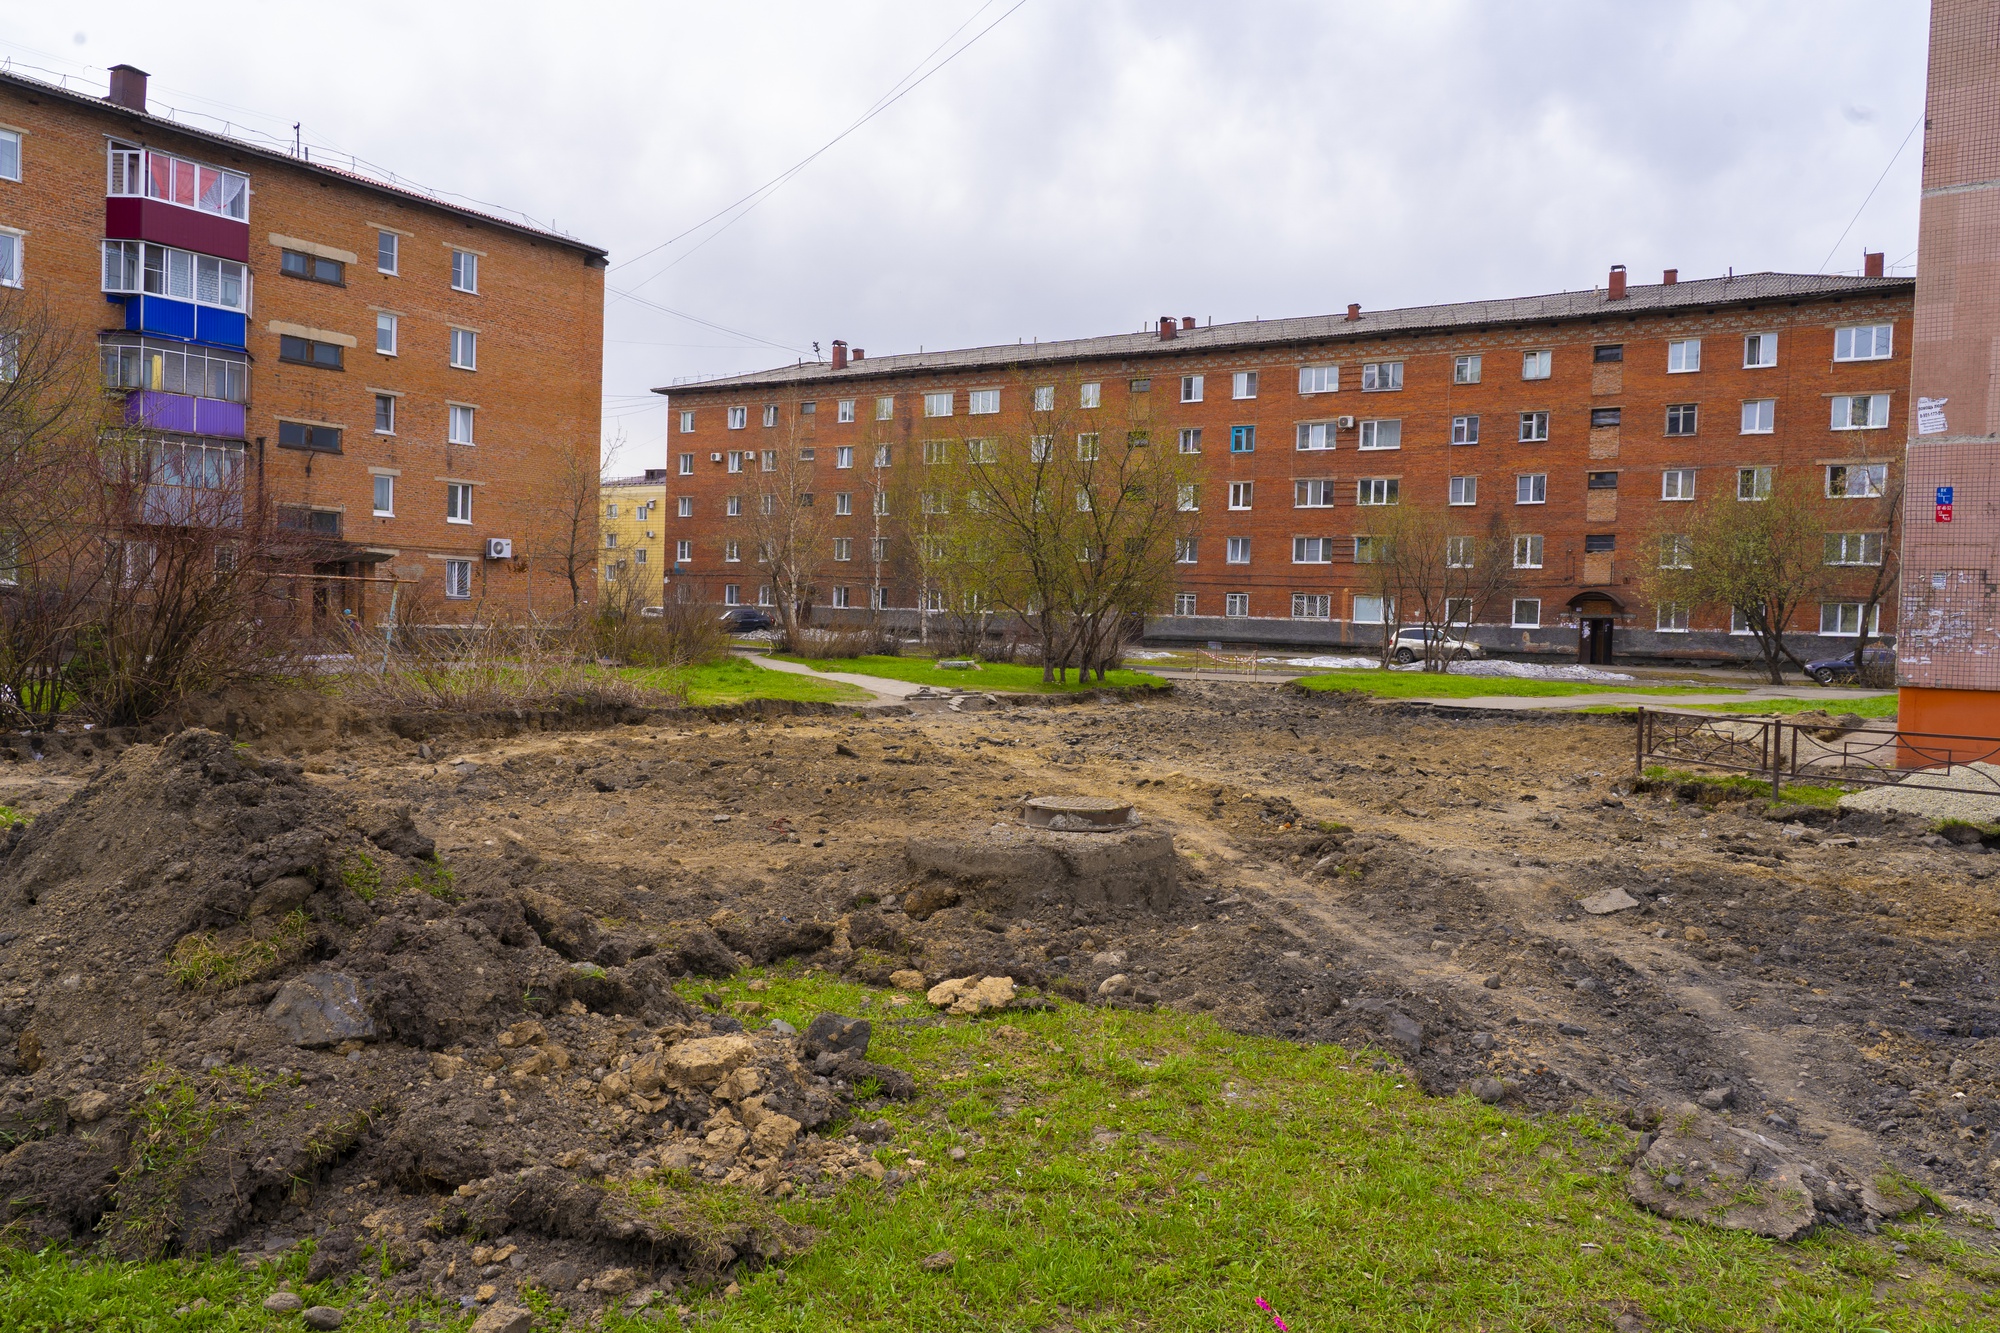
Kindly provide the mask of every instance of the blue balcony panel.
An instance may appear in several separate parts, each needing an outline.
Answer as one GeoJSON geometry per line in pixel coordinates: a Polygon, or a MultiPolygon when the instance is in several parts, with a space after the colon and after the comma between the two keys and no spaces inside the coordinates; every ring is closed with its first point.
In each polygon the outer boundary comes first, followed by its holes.
{"type": "Polygon", "coordinates": [[[195,311],[195,340],[206,344],[241,349],[246,348],[246,319],[243,313],[206,306],[196,306],[195,311]]]}
{"type": "Polygon", "coordinates": [[[241,350],[246,349],[247,321],[243,313],[204,306],[151,294],[124,297],[127,330],[241,350]]]}

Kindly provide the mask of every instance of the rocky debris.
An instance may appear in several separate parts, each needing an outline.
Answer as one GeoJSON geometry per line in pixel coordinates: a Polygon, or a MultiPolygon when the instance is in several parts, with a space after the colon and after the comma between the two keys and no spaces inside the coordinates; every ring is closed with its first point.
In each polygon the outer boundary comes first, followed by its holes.
{"type": "Polygon", "coordinates": [[[1015,999],[1016,989],[1013,977],[999,976],[976,977],[969,976],[941,982],[925,993],[927,1002],[954,1015],[976,1015],[990,1010],[1003,1008],[1015,999]]]}
{"type": "Polygon", "coordinates": [[[1502,1080],[1490,1077],[1482,1077],[1473,1080],[1469,1089],[1473,1096],[1483,1103],[1490,1105],[1498,1104],[1505,1096],[1506,1090],[1502,1080]]]}
{"type": "Polygon", "coordinates": [[[70,1115],[77,1123],[92,1124],[103,1118],[110,1106],[110,1096],[99,1090],[92,1090],[79,1095],[69,1107],[70,1115]]]}
{"type": "Polygon", "coordinates": [[[926,980],[923,973],[913,969],[902,969],[891,972],[888,978],[889,984],[897,990],[908,991],[922,991],[926,989],[926,980]]]}
{"type": "Polygon", "coordinates": [[[346,1041],[372,1039],[377,1031],[358,980],[345,972],[317,971],[295,977],[283,985],[264,1012],[265,1018],[277,1025],[291,1045],[310,1048],[326,1048],[346,1041]]]}
{"type": "Polygon", "coordinates": [[[530,1311],[513,1305],[495,1304],[484,1310],[474,1322],[468,1333],[530,1333],[533,1317],[530,1311]]]}
{"type": "Polygon", "coordinates": [[[306,1327],[324,1332],[339,1329],[344,1321],[344,1312],[338,1308],[327,1306],[314,1306],[306,1309],[301,1316],[302,1321],[306,1327]]]}
{"type": "Polygon", "coordinates": [[[962,894],[986,911],[1016,915],[1058,904],[1065,906],[1137,908],[1161,914],[1180,903],[1180,863],[1169,832],[1143,826],[1085,835],[1027,828],[1017,824],[998,824],[962,837],[914,837],[905,844],[907,870],[932,885],[947,886],[951,896],[962,894]]]}
{"type": "Polygon", "coordinates": [[[273,1313],[295,1313],[304,1308],[304,1300],[292,1291],[279,1290],[266,1297],[262,1303],[262,1308],[273,1313]]]}
{"type": "Polygon", "coordinates": [[[1585,912],[1594,915],[1607,915],[1639,907],[1641,903],[1620,887],[1614,887],[1581,899],[1579,904],[1585,912]]]}
{"type": "Polygon", "coordinates": [[[1422,1024],[1398,1006],[1380,997],[1356,997],[1348,1001],[1348,1007],[1359,1013],[1378,1016],[1382,1033],[1388,1040],[1405,1048],[1413,1055],[1422,1052],[1424,1034],[1422,1024]]]}
{"type": "Polygon", "coordinates": [[[1665,1217],[1697,1221],[1729,1230],[1746,1230],[1778,1240],[1789,1240],[1806,1230],[1815,1220],[1814,1199],[1803,1170],[1780,1145],[1760,1135],[1729,1126],[1688,1102],[1667,1113],[1659,1133],[1627,1173],[1627,1192],[1635,1203],[1665,1217]]]}
{"type": "Polygon", "coordinates": [[[808,1059],[815,1059],[824,1054],[865,1056],[872,1033],[872,1026],[868,1021],[831,1013],[823,1013],[814,1019],[804,1034],[804,1053],[808,1059]]]}

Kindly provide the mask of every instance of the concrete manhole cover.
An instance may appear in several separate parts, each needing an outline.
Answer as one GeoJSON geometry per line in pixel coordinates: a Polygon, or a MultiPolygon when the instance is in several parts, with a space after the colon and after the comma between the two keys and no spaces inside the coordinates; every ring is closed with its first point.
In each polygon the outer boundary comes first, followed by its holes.
{"type": "Polygon", "coordinates": [[[1023,800],[1024,822],[1031,827],[1050,829],[1054,831],[1109,831],[1126,827],[1133,817],[1132,805],[1113,798],[1078,796],[1044,796],[1023,800]]]}

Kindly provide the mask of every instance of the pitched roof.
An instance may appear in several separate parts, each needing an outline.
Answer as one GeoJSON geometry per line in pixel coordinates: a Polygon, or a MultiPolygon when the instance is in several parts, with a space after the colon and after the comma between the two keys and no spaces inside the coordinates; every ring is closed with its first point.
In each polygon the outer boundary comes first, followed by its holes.
{"type": "Polygon", "coordinates": [[[1602,289],[1496,300],[1459,302],[1362,313],[1353,321],[1340,314],[1231,323],[1178,331],[1172,340],[1162,339],[1155,330],[1033,344],[1006,344],[966,349],[870,357],[835,371],[829,363],[817,362],[656,388],[658,394],[843,382],[925,370],[941,372],[990,369],[1068,361],[1151,357],[1454,329],[1555,322],[1595,316],[1630,315],[1783,300],[1914,293],[1914,279],[1766,272],[1628,287],[1626,298],[1613,302],[1602,289]]]}

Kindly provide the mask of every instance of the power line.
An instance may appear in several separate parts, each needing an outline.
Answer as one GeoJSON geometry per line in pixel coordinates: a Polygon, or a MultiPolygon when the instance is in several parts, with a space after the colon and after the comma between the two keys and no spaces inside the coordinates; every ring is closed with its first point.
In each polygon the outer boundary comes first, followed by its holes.
{"type": "Polygon", "coordinates": [[[1881,174],[1823,260],[1817,271],[1823,272],[1879,188],[1924,119],[1924,114],[1920,113],[1918,117],[1881,174]]]}

